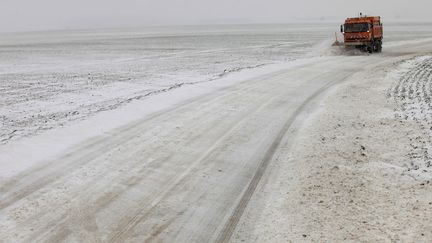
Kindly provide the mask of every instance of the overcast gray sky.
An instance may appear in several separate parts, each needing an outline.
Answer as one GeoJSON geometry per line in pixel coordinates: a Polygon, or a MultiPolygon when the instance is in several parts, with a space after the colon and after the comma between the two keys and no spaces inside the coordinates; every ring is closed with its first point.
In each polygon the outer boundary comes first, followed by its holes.
{"type": "Polygon", "coordinates": [[[386,20],[411,20],[432,21],[432,0],[304,0],[300,1],[288,0],[0,0],[0,32],[36,30],[89,28],[132,27],[151,25],[193,24],[277,22],[308,21],[341,21],[346,17],[353,15],[361,11],[370,15],[380,15],[386,20]]]}

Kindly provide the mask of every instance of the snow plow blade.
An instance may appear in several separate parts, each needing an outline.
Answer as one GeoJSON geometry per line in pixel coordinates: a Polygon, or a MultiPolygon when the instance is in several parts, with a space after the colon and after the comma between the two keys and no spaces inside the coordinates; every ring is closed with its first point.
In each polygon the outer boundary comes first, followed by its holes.
{"type": "Polygon", "coordinates": [[[344,46],[346,45],[342,42],[336,41],[331,45],[334,46],[344,46]]]}

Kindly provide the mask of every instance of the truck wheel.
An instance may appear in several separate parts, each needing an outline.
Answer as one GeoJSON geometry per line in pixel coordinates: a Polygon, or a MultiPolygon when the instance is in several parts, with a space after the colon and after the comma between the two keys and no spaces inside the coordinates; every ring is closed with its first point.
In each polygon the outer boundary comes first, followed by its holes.
{"type": "Polygon", "coordinates": [[[366,51],[371,54],[372,52],[373,54],[373,49],[374,49],[373,45],[367,45],[366,47],[366,51]]]}
{"type": "Polygon", "coordinates": [[[374,41],[372,45],[373,47],[373,52],[381,52],[382,48],[382,44],[381,41],[374,41]]]}
{"type": "Polygon", "coordinates": [[[378,47],[377,52],[381,53],[382,51],[382,41],[379,41],[378,43],[378,47]]]}
{"type": "Polygon", "coordinates": [[[371,43],[372,52],[377,52],[378,47],[377,49],[377,44],[375,41],[371,43]]]}

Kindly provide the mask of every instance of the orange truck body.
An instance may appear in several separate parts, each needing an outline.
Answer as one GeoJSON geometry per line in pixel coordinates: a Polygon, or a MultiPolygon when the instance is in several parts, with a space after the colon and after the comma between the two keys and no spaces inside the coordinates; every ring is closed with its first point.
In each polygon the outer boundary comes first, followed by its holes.
{"type": "Polygon", "coordinates": [[[383,30],[383,26],[380,17],[376,16],[361,16],[359,17],[346,19],[344,25],[341,26],[341,31],[344,36],[344,42],[345,46],[352,46],[370,52],[382,52],[383,30]]]}

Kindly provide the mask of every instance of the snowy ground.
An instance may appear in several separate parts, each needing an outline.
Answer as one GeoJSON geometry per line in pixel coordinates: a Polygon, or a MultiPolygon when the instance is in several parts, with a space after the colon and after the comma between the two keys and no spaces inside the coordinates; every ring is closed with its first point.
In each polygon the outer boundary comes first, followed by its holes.
{"type": "Polygon", "coordinates": [[[275,26],[271,28],[247,27],[211,27],[207,30],[193,29],[174,29],[122,31],[88,32],[62,32],[18,34],[4,37],[0,43],[0,51],[2,55],[0,61],[0,89],[2,93],[0,100],[0,117],[3,127],[0,133],[0,143],[4,144],[20,138],[42,133],[47,130],[71,124],[71,122],[82,120],[102,111],[115,109],[136,100],[142,100],[150,96],[188,85],[204,82],[216,81],[232,73],[299,58],[303,54],[315,43],[324,38],[327,32],[315,27],[309,34],[307,26],[302,29],[294,29],[284,26],[275,26]],[[299,31],[308,41],[299,40],[292,32],[299,31]]]}
{"type": "MultiPolygon", "coordinates": [[[[302,25],[224,26],[169,28],[161,28],[137,30],[41,32],[3,35],[0,41],[0,90],[2,94],[0,98],[0,121],[2,125],[0,132],[0,144],[43,133],[48,130],[70,125],[88,118],[102,111],[114,110],[127,104],[134,100],[144,100],[150,96],[185,86],[203,82],[217,81],[235,72],[246,71],[271,64],[278,64],[306,57],[334,54],[327,46],[333,42],[333,33],[334,29],[332,25],[302,25]]],[[[414,38],[432,38],[432,33],[424,30],[429,25],[400,25],[394,26],[388,25],[386,46],[399,45],[414,38]]]]}
{"type": "Polygon", "coordinates": [[[430,56],[432,44],[429,45],[419,57],[390,59],[390,62],[367,68],[367,72],[359,72],[347,79],[344,84],[332,90],[307,122],[299,124],[294,138],[287,136],[275,158],[271,167],[263,177],[267,179],[260,184],[243,215],[233,239],[239,242],[318,242],[322,241],[335,242],[430,242],[432,235],[432,195],[430,191],[432,183],[432,170],[430,166],[430,156],[432,129],[430,80],[432,64],[430,56]]]}
{"type": "Polygon", "coordinates": [[[0,153],[0,235],[4,241],[96,242],[191,241],[313,241],[426,241],[430,237],[432,196],[427,192],[430,178],[431,149],[431,32],[423,31],[426,26],[389,26],[388,41],[384,53],[371,56],[327,47],[332,42],[325,40],[332,28],[325,26],[258,26],[214,27],[210,29],[162,29],[140,31],[33,33],[4,36],[1,44],[0,77],[1,81],[0,116],[2,122],[0,153]]]}

